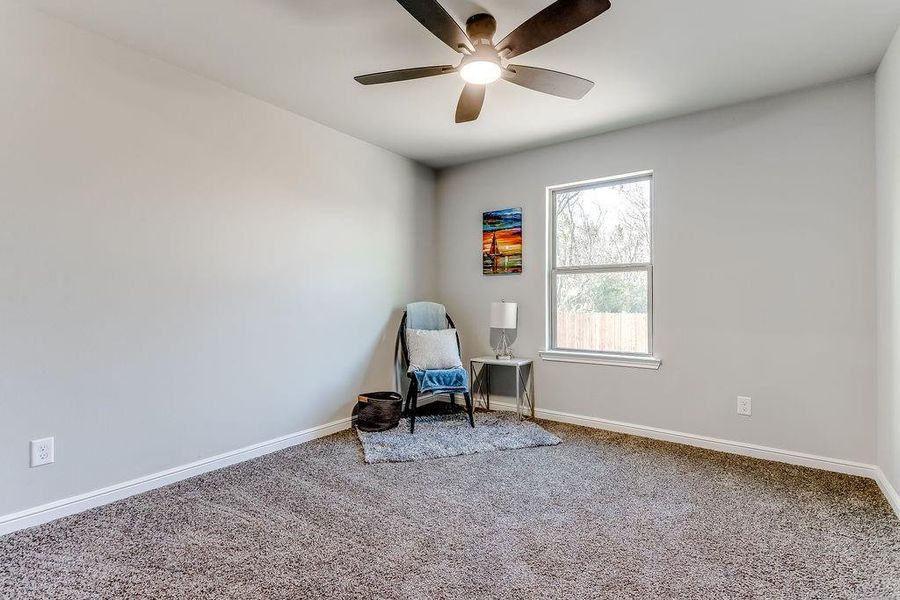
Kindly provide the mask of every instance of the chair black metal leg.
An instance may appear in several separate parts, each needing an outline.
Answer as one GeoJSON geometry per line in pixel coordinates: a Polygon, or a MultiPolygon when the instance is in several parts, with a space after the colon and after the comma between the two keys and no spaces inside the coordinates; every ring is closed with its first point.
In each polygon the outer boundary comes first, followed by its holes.
{"type": "Polygon", "coordinates": [[[474,424],[473,405],[471,397],[469,392],[464,392],[464,396],[470,424],[472,428],[474,428],[474,424]]]}
{"type": "Polygon", "coordinates": [[[410,412],[411,402],[412,397],[414,392],[414,383],[410,381],[410,383],[405,400],[403,414],[404,416],[408,416],[410,412]]]}
{"type": "Polygon", "coordinates": [[[450,393],[449,396],[450,402],[450,406],[451,414],[456,412],[456,396],[454,393],[450,393]]]}
{"type": "Polygon", "coordinates": [[[408,398],[410,405],[409,413],[410,423],[410,434],[414,433],[415,419],[417,406],[418,392],[418,385],[416,379],[411,379],[408,398]]]}

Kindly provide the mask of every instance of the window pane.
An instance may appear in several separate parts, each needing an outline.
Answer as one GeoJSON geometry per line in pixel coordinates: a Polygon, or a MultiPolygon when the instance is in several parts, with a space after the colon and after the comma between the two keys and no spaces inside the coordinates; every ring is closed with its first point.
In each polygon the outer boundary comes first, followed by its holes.
{"type": "Polygon", "coordinates": [[[648,178],[624,183],[555,193],[556,227],[556,265],[560,267],[574,266],[645,263],[650,263],[650,180],[648,178]]]}
{"type": "Polygon", "coordinates": [[[636,271],[595,273],[558,274],[556,278],[556,304],[555,348],[575,350],[648,354],[648,271],[636,271]]]}

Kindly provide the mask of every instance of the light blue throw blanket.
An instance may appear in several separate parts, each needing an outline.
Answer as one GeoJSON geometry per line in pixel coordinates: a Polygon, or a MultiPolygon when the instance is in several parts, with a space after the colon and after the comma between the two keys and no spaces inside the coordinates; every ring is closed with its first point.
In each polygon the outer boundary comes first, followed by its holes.
{"type": "Polygon", "coordinates": [[[448,392],[463,392],[468,391],[468,377],[465,369],[460,367],[448,369],[438,369],[418,371],[413,371],[417,381],[419,392],[447,393],[448,392]]]}
{"type": "Polygon", "coordinates": [[[415,302],[407,305],[407,322],[406,326],[408,329],[429,330],[441,330],[447,328],[446,308],[441,304],[430,302],[415,302]]]}

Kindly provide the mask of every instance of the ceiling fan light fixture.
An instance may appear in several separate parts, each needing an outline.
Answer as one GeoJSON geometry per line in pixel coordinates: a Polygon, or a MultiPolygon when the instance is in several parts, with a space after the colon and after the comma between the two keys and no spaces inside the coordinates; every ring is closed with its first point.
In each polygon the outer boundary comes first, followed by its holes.
{"type": "Polygon", "coordinates": [[[359,84],[369,85],[405,81],[457,72],[466,83],[461,93],[456,112],[456,124],[477,120],[483,106],[487,85],[501,79],[522,87],[563,98],[580,99],[594,86],[593,82],[583,78],[552,70],[507,63],[513,58],[549,43],[580,27],[611,8],[610,0],[556,0],[513,30],[497,44],[492,41],[498,27],[495,18],[487,13],[474,14],[467,19],[464,32],[457,21],[441,5],[439,0],[396,0],[407,12],[447,46],[463,56],[458,66],[444,65],[402,69],[368,74],[353,77],[359,84]]]}
{"type": "Polygon", "coordinates": [[[492,83],[496,81],[501,77],[502,71],[500,65],[496,62],[488,60],[473,60],[463,65],[460,69],[460,75],[462,79],[468,83],[480,85],[484,85],[492,83]]]}

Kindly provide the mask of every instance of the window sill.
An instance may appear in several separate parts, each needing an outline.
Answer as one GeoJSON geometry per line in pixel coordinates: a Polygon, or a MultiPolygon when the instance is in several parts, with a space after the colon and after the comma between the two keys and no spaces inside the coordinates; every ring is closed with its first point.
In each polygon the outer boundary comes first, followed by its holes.
{"type": "Polygon", "coordinates": [[[637,356],[614,354],[552,350],[539,351],[542,360],[613,366],[619,366],[648,369],[659,369],[661,362],[658,358],[651,356],[637,356]]]}

